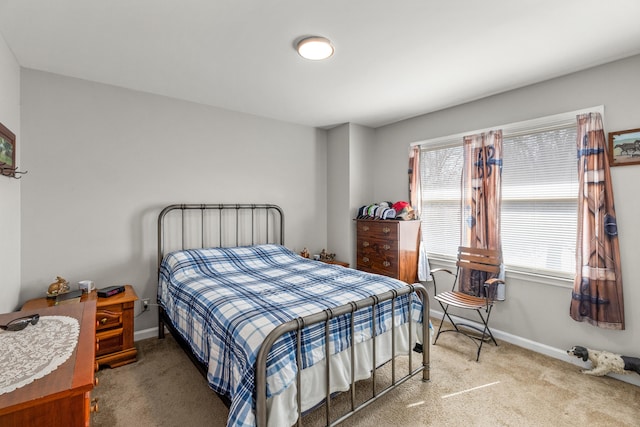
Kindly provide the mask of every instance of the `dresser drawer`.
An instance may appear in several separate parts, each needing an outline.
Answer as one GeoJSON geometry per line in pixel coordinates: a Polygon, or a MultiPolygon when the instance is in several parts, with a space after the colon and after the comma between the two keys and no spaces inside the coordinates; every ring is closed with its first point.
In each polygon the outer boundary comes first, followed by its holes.
{"type": "Polygon", "coordinates": [[[360,270],[392,277],[396,277],[398,268],[398,264],[397,253],[389,252],[382,254],[372,249],[367,250],[363,250],[358,253],[357,264],[357,268],[360,270]]]}
{"type": "Polygon", "coordinates": [[[397,223],[392,223],[384,221],[370,221],[368,222],[362,221],[358,223],[358,239],[371,239],[390,240],[397,241],[398,235],[398,228],[397,223]]]}
{"type": "Polygon", "coordinates": [[[358,258],[358,262],[371,263],[376,263],[385,264],[385,268],[390,268],[392,264],[396,264],[398,259],[398,252],[390,250],[384,250],[381,245],[375,244],[364,248],[362,248],[357,252],[358,258]]]}
{"type": "Polygon", "coordinates": [[[390,253],[395,252],[397,253],[398,247],[398,241],[388,239],[384,240],[371,236],[364,236],[359,238],[357,243],[358,245],[358,251],[372,251],[376,252],[380,254],[386,254],[390,253]]]}

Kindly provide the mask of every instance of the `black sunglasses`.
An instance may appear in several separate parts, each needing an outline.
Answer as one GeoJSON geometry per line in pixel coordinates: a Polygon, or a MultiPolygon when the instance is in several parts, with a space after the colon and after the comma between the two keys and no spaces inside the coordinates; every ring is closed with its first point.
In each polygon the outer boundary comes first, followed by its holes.
{"type": "Polygon", "coordinates": [[[39,314],[35,314],[35,315],[17,318],[12,320],[5,325],[0,325],[0,329],[8,331],[19,331],[25,329],[29,324],[36,325],[39,320],[39,314]]]}

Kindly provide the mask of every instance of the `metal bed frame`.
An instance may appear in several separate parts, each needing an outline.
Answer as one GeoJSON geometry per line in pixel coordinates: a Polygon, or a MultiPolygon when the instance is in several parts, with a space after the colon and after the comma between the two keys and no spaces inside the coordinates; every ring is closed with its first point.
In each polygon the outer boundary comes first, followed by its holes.
{"type": "MultiPolygon", "coordinates": [[[[266,204],[173,204],[164,208],[158,216],[158,275],[163,257],[169,250],[167,226],[170,216],[177,217],[176,223],[180,227],[177,249],[214,247],[210,234],[217,234],[217,247],[272,243],[284,245],[284,215],[282,209],[276,205],[266,204]],[[216,215],[207,215],[211,211],[216,215]],[[251,232],[244,233],[250,227],[251,232]]],[[[329,323],[333,318],[371,307],[373,320],[379,303],[391,300],[392,310],[396,310],[396,299],[404,295],[416,292],[423,302],[422,336],[425,343],[429,343],[429,301],[426,289],[420,284],[410,284],[403,288],[389,291],[284,323],[277,327],[267,336],[258,353],[256,364],[256,422],[258,427],[267,427],[266,358],[274,344],[282,335],[294,331],[297,338],[296,363],[301,367],[301,329],[317,323],[325,323],[325,342],[329,342],[329,323]]],[[[330,357],[326,357],[326,392],[324,401],[327,426],[334,426],[342,422],[422,371],[422,381],[430,381],[430,345],[422,345],[422,363],[414,369],[410,355],[408,359],[408,372],[396,379],[395,325],[391,330],[391,384],[376,392],[376,367],[372,372],[372,397],[356,406],[355,382],[355,346],[350,346],[351,374],[350,397],[350,410],[331,422],[330,357]]],[[[172,324],[167,314],[159,306],[159,338],[164,338],[166,326],[206,379],[207,367],[199,361],[172,324]]],[[[298,416],[297,426],[302,426],[300,368],[296,377],[298,416]]],[[[372,339],[373,367],[382,365],[376,361],[376,340],[372,339]]],[[[351,316],[351,336],[354,330],[353,316],[351,316]]],[[[230,401],[224,396],[220,396],[228,406],[230,401]]],[[[372,320],[373,335],[376,336],[375,324],[372,320]]],[[[408,322],[408,330],[411,337],[411,322],[408,322]]]]}

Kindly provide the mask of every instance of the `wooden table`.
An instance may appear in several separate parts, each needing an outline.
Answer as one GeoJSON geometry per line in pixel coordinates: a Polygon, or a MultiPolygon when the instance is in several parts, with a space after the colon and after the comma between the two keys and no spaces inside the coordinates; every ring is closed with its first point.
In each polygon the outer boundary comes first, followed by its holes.
{"type": "Polygon", "coordinates": [[[96,300],[88,300],[82,303],[28,309],[20,312],[0,314],[0,323],[5,324],[11,319],[38,313],[42,316],[62,315],[76,318],[80,324],[78,343],[70,358],[49,374],[9,393],[0,394],[0,426],[7,427],[73,427],[90,425],[90,412],[97,410],[97,405],[91,406],[91,391],[94,387],[95,359],[95,328],[96,300]]]}
{"type": "MultiPolygon", "coordinates": [[[[138,298],[132,286],[125,284],[125,291],[121,293],[105,298],[98,297],[95,290],[89,293],[83,293],[80,301],[94,300],[96,305],[96,340],[97,344],[96,359],[98,366],[105,365],[113,368],[137,361],[137,350],[134,344],[134,303],[138,298]]],[[[23,306],[21,310],[34,309],[55,305],[55,298],[40,298],[27,301],[23,306]]]]}

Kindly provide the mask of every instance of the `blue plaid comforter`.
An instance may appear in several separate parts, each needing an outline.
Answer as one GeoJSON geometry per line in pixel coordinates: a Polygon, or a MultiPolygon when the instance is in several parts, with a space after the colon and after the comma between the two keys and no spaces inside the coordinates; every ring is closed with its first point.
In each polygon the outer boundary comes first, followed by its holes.
{"type": "MultiPolygon", "coordinates": [[[[280,245],[259,245],[245,247],[198,249],[173,252],[166,256],[161,265],[158,294],[158,302],[164,308],[179,332],[188,342],[198,359],[209,366],[207,379],[211,388],[218,393],[230,397],[231,403],[228,426],[255,426],[254,401],[255,363],[260,346],[266,336],[279,324],[406,285],[401,281],[303,258],[280,245]]],[[[279,394],[295,380],[297,369],[295,361],[295,337],[293,333],[280,337],[269,354],[267,372],[268,396],[279,394]]],[[[302,362],[304,368],[324,359],[324,325],[320,324],[304,328],[302,335],[302,362]]],[[[350,344],[349,330],[350,314],[333,320],[330,326],[330,350],[332,354],[345,350],[350,344]]],[[[355,341],[360,342],[371,338],[371,315],[363,310],[355,314],[355,341]]],[[[390,303],[376,309],[376,332],[380,333],[389,330],[392,324],[390,303]]],[[[396,325],[406,322],[409,317],[407,303],[395,304],[396,325]]],[[[412,318],[420,323],[422,315],[420,300],[412,293],[412,318]]]]}

